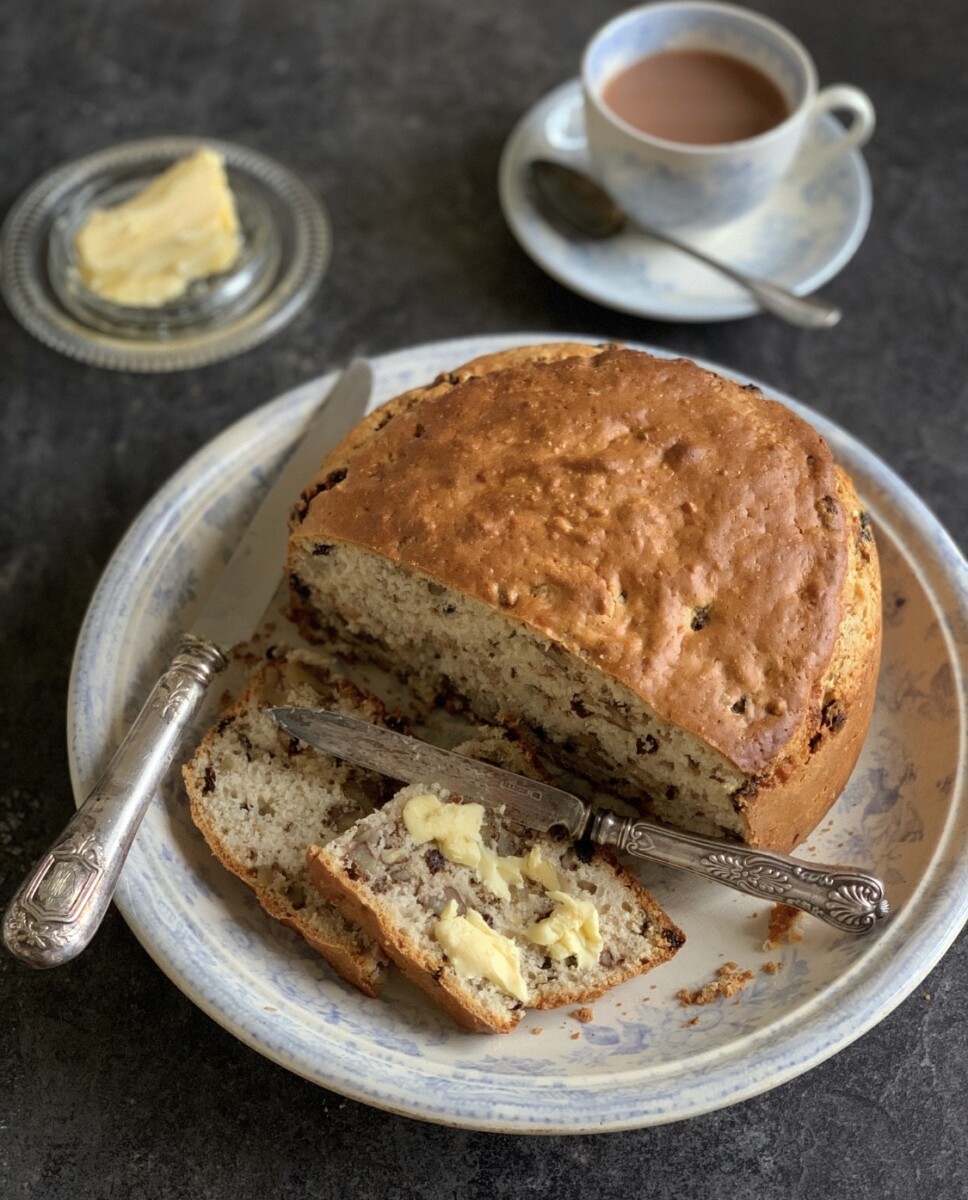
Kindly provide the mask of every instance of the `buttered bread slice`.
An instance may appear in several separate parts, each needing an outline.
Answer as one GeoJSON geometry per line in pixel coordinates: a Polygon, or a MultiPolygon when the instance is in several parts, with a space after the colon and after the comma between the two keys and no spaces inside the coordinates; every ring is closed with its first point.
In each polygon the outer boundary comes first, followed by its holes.
{"type": "MultiPolygon", "coordinates": [[[[308,851],[309,875],[318,892],[379,942],[398,966],[460,1025],[477,1032],[509,1032],[526,1010],[589,1003],[607,990],[670,959],[686,939],[646,891],[608,852],[531,832],[505,822],[497,812],[433,786],[411,785],[403,789],[385,806],[327,844],[308,851]]],[[[521,773],[533,774],[534,762],[509,732],[483,732],[457,750],[521,773]]]]}
{"type": "MultiPolygon", "coordinates": [[[[438,794],[418,785],[405,795],[424,794],[422,817],[411,816],[414,836],[407,841],[396,828],[400,796],[380,811],[400,786],[375,773],[355,768],[290,737],[271,720],[266,709],[277,704],[324,706],[375,724],[406,728],[405,718],[387,711],[379,698],[344,678],[345,663],[313,652],[278,648],[252,675],[241,696],[222,714],[183,769],[193,819],[218,859],[253,890],[264,910],[300,933],[344,979],[370,996],[379,992],[392,956],[401,962],[401,946],[421,943],[428,916],[450,922],[448,935],[432,944],[439,955],[446,944],[454,970],[484,971],[483,983],[465,982],[457,989],[427,987],[463,1024],[478,1028],[510,1028],[520,1017],[519,1007],[532,995],[538,1005],[583,1000],[671,956],[683,938],[642,887],[606,856],[544,839],[546,867],[513,859],[523,844],[522,831],[510,832],[498,815],[489,812],[482,832],[482,807],[449,803],[441,821],[438,794]],[[548,926],[547,965],[527,990],[487,997],[488,953],[467,949],[467,922],[491,920],[495,893],[511,901],[519,919],[536,917],[531,898],[540,891],[549,913],[559,886],[597,908],[581,910],[604,932],[601,946],[593,937],[584,953],[571,926],[548,926]],[[401,896],[393,921],[375,918],[356,901],[357,892],[379,899],[381,913],[401,896]],[[483,873],[479,885],[465,871],[468,849],[483,873]],[[447,815],[459,814],[464,824],[447,835],[447,815]],[[464,842],[454,862],[455,835],[464,842]],[[332,864],[324,879],[321,863],[332,864]]],[[[483,726],[470,729],[458,751],[527,775],[544,776],[531,745],[515,730],[483,726]]],[[[403,967],[413,976],[418,959],[403,955],[403,967]]]]}
{"type": "Polygon", "coordinates": [[[668,360],[623,348],[557,344],[513,350],[476,360],[377,409],[330,454],[294,511],[289,553],[294,610],[308,636],[333,635],[432,694],[459,695],[485,720],[505,710],[542,739],[562,763],[672,825],[786,851],[812,830],[844,787],[860,751],[873,706],[880,642],[880,584],[870,521],[822,438],[786,407],[685,360],[668,360]]]}

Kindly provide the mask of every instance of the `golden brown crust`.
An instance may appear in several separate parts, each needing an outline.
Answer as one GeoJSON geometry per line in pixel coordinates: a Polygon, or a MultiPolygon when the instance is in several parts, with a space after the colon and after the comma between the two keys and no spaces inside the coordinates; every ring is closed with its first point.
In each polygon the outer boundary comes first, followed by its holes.
{"type": "Polygon", "coordinates": [[[684,360],[666,360],[626,349],[564,345],[519,348],[478,360],[384,406],[331,453],[297,513],[290,551],[294,566],[308,541],[333,541],[359,546],[475,598],[568,649],[636,695],[662,719],[701,739],[747,775],[748,789],[739,801],[747,842],[786,850],[814,826],[845,785],[860,749],[873,705],[880,640],[879,582],[874,548],[849,482],[820,436],[784,406],[684,360]],[[387,505],[388,492],[406,501],[387,505]]]}
{"type": "Polygon", "coordinates": [[[386,402],[363,419],[334,447],[313,479],[304,489],[291,514],[290,525],[296,529],[305,518],[312,499],[324,488],[329,486],[334,475],[339,473],[369,441],[371,437],[385,428],[394,418],[408,412],[423,401],[449,396],[455,385],[524,363],[556,361],[566,357],[596,357],[604,348],[584,343],[550,343],[521,347],[481,356],[450,371],[442,373],[431,383],[408,391],[386,402]]]}
{"type": "Polygon", "coordinates": [[[847,476],[838,470],[837,498],[848,519],[847,551],[848,567],[839,599],[841,619],[834,647],[824,672],[816,684],[808,706],[782,755],[752,784],[750,796],[741,802],[747,843],[786,852],[796,846],[822,819],[844,788],[860,755],[874,708],[882,638],[880,577],[876,549],[868,520],[847,476]]]}

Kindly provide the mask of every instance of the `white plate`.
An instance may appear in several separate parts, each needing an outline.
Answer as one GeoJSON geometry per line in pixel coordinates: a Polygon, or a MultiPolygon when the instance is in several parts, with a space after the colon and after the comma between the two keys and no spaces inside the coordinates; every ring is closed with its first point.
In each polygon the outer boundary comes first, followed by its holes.
{"type": "MultiPolygon", "coordinates": [[[[378,1107],[459,1126],[521,1132],[572,1132],[635,1127],[681,1119],[730,1104],[776,1086],[838,1051],[890,1012],[933,967],[968,916],[968,809],[965,784],[965,663],[968,640],[968,566],[925,507],[881,462],[828,420],[786,400],[820,430],[853,477],[874,520],[883,566],[887,620],[878,705],[861,762],[825,829],[811,840],[804,856],[862,864],[884,876],[896,915],[880,933],[859,939],[811,921],[803,942],[768,956],[761,951],[767,907],[704,880],[643,867],[642,876],[689,937],[675,961],[597,1001],[592,1024],[580,1025],[565,1012],[528,1015],[515,1033],[495,1038],[458,1031],[412,988],[396,981],[382,1000],[367,1000],[339,982],[297,936],[265,916],[247,889],[218,866],[190,822],[175,775],[149,810],[121,881],[117,902],[137,937],[171,979],[206,1012],[256,1050],[311,1080],[378,1107]],[[757,972],[752,984],[738,999],[687,1011],[675,999],[676,989],[703,984],[727,958],[757,972]],[[758,970],[768,957],[784,963],[776,976],[758,970]]],[[[329,379],[308,384],[255,411],[205,446],[163,487],[125,536],[96,591],[77,646],[69,705],[69,746],[75,793],[81,796],[145,696],[152,678],[229,551],[269,472],[329,379]]],[[[432,378],[438,371],[517,341],[553,340],[546,335],[469,339],[408,349],[376,360],[377,401],[432,378]]]]}
{"type": "MultiPolygon", "coordinates": [[[[524,115],[506,143],[499,169],[499,195],[506,220],[519,243],[543,270],[573,291],[619,311],[666,320],[688,322],[728,320],[752,315],[760,311],[747,293],[736,284],[680,252],[632,230],[603,241],[570,240],[546,222],[529,197],[524,172],[527,162],[540,157],[558,157],[588,168],[580,80],[570,80],[546,96],[524,115]]],[[[807,171],[803,156],[758,210],[715,231],[690,236],[697,247],[737,268],[785,286],[797,294],[811,293],[842,269],[855,253],[867,229],[871,208],[870,180],[861,153],[851,150],[813,175],[807,171]]],[[[829,114],[817,125],[813,144],[830,143],[840,127],[829,114]]]]}

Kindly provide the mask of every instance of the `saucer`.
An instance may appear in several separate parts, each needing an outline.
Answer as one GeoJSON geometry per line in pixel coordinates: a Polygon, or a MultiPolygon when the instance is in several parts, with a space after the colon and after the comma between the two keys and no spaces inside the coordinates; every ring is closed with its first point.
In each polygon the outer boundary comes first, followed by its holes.
{"type": "MultiPolygon", "coordinates": [[[[548,223],[530,200],[524,169],[533,158],[558,158],[589,170],[580,83],[576,78],[554,89],[523,116],[505,144],[499,171],[499,195],[505,218],[524,251],[548,274],[577,293],[615,310],[664,320],[688,322],[731,320],[759,313],[757,305],[741,287],[680,252],[631,229],[603,241],[569,239],[548,223]]],[[[853,149],[811,172],[807,163],[810,147],[829,144],[841,129],[836,119],[827,114],[819,120],[805,153],[759,209],[717,230],[689,235],[695,246],[745,272],[768,279],[802,295],[811,293],[840,271],[857,251],[867,229],[871,208],[871,182],[861,153],[853,149]]]]}

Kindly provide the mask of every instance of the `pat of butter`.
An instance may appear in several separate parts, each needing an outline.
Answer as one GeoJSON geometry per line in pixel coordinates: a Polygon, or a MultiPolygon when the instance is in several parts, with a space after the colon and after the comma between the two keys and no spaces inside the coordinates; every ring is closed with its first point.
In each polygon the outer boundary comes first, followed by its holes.
{"type": "Polygon", "coordinates": [[[519,950],[511,940],[491,929],[477,911],[468,908],[466,916],[458,916],[456,902],[451,900],[442,911],[434,929],[435,936],[451,964],[460,976],[471,978],[484,978],[505,993],[523,1002],[528,1000],[528,988],[521,973],[519,950]]]}
{"type": "Polygon", "coordinates": [[[403,807],[403,821],[410,837],[418,844],[434,840],[444,857],[454,863],[472,868],[478,880],[499,899],[510,900],[510,887],[523,885],[522,869],[526,860],[510,856],[503,858],[484,846],[481,831],[484,809],[480,804],[442,803],[436,795],[427,793],[411,797],[403,807]]]}
{"type": "Polygon", "coordinates": [[[545,948],[550,958],[555,961],[561,961],[574,954],[580,969],[584,969],[597,963],[604,944],[600,935],[598,912],[592,902],[577,900],[562,891],[551,891],[550,896],[558,905],[549,917],[532,925],[524,934],[530,941],[545,948]]]}
{"type": "Polygon", "coordinates": [[[210,150],[202,149],[172,166],[131,199],[111,209],[93,209],[75,239],[80,276],[91,291],[105,299],[127,306],[156,307],[181,296],[192,281],[227,270],[238,259],[241,238],[234,200],[226,178],[222,157],[210,150]]]}
{"type": "Polygon", "coordinates": [[[478,864],[475,869],[478,879],[486,887],[499,899],[510,900],[510,886],[521,886],[524,881],[522,871],[526,860],[512,856],[502,857],[482,845],[478,864]]]}
{"type": "Polygon", "coordinates": [[[526,877],[550,891],[560,890],[561,885],[557,872],[552,864],[543,858],[540,847],[534,845],[526,858],[513,856],[501,857],[486,848],[482,848],[480,861],[476,869],[478,879],[500,899],[510,900],[509,885],[522,886],[526,877]]]}
{"type": "Polygon", "coordinates": [[[403,821],[409,835],[419,845],[434,839],[445,858],[452,862],[474,868],[480,861],[482,846],[480,827],[485,812],[480,804],[443,804],[435,794],[427,793],[410,797],[403,809],[403,821]]]}
{"type": "Polygon", "coordinates": [[[540,847],[533,846],[523,867],[523,873],[529,878],[543,886],[548,892],[561,891],[561,883],[557,872],[552,864],[543,858],[540,847]]]}
{"type": "Polygon", "coordinates": [[[534,846],[527,857],[500,856],[483,845],[481,831],[484,809],[480,804],[443,803],[432,792],[412,796],[403,807],[403,821],[409,835],[418,844],[434,840],[444,857],[452,862],[472,868],[478,880],[498,899],[510,900],[510,886],[522,886],[526,876],[551,891],[560,889],[560,882],[554,866],[542,857],[540,847],[534,846]]]}

